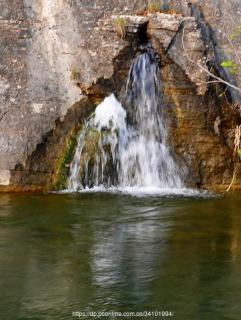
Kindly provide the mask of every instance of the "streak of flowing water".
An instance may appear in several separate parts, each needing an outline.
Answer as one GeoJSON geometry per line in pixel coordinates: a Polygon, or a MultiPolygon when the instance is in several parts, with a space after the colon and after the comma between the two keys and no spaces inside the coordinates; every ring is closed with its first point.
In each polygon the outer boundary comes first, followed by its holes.
{"type": "Polygon", "coordinates": [[[167,132],[162,114],[162,108],[160,89],[159,69],[153,49],[149,49],[137,57],[132,64],[127,81],[125,102],[130,109],[130,124],[127,124],[127,113],[120,103],[113,94],[108,97],[96,108],[95,112],[83,127],[78,138],[78,143],[74,158],[70,167],[69,190],[75,190],[103,185],[106,187],[117,186],[121,188],[129,187],[146,188],[182,188],[181,171],[174,160],[167,145],[167,132]]]}

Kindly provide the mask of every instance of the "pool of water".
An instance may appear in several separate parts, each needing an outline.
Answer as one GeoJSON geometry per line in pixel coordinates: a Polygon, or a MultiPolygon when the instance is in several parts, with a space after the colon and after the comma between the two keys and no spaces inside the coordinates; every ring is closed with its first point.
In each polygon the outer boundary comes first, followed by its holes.
{"type": "MultiPolygon", "coordinates": [[[[6,320],[19,319],[75,319],[73,312],[115,312],[170,311],[170,318],[184,320],[214,320],[241,319],[241,196],[216,197],[156,196],[138,197],[118,194],[98,193],[83,193],[85,194],[41,195],[0,195],[0,319],[6,320]]],[[[135,317],[135,319],[157,319],[154,315],[149,317],[135,317]]],[[[85,319],[91,319],[90,314],[85,319]]]]}

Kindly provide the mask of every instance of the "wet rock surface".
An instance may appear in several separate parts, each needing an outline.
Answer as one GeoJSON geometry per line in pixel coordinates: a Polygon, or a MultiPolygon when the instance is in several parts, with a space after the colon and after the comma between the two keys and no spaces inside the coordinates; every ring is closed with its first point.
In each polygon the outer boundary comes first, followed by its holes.
{"type": "MultiPolygon", "coordinates": [[[[206,62],[212,55],[216,72],[239,85],[239,81],[219,67],[223,59],[236,59],[226,36],[240,23],[240,8],[238,0],[226,1],[163,1],[161,13],[145,13],[147,1],[88,1],[26,0],[0,1],[0,161],[0,190],[6,191],[35,190],[44,190],[55,183],[57,171],[57,160],[64,151],[65,141],[91,112],[98,101],[112,92],[121,97],[130,65],[141,41],[146,41],[146,35],[160,56],[166,119],[169,125],[169,137],[171,148],[177,153],[179,160],[189,168],[190,185],[212,188],[221,187],[225,188],[232,180],[234,166],[237,166],[236,187],[241,186],[239,178],[239,159],[233,160],[232,149],[234,129],[239,122],[239,117],[224,97],[217,97],[226,89],[217,84],[207,85],[208,75],[194,65],[194,61],[206,67],[206,62]],[[115,21],[120,16],[125,20],[125,33],[123,37],[118,36],[115,21]],[[74,108],[78,114],[76,118],[68,116],[74,108]]],[[[230,93],[234,100],[238,102],[239,96],[233,89],[230,93]]],[[[236,50],[240,50],[240,44],[237,39],[233,42],[236,50]]]]}
{"type": "Polygon", "coordinates": [[[197,24],[197,22],[194,17],[182,17],[182,15],[157,13],[158,14],[149,14],[148,16],[150,20],[149,27],[149,36],[155,38],[154,48],[157,42],[165,49],[172,61],[179,65],[192,82],[197,86],[197,94],[202,95],[206,94],[208,76],[206,72],[196,65],[197,63],[204,68],[206,67],[206,51],[205,44],[202,38],[201,31],[197,24]]]}

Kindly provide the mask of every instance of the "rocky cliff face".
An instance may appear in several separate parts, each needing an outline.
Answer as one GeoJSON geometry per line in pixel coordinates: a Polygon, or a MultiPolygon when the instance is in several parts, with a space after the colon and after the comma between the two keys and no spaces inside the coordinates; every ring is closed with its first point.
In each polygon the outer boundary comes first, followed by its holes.
{"type": "Polygon", "coordinates": [[[241,47],[237,38],[232,43],[235,49],[231,48],[227,36],[240,24],[240,11],[239,0],[201,1],[161,1],[162,13],[145,13],[147,1],[127,1],[109,0],[105,1],[55,0],[14,0],[10,2],[0,0],[0,180],[0,191],[41,190],[57,187],[64,187],[64,180],[67,172],[75,137],[83,121],[102,98],[112,92],[121,97],[130,64],[138,49],[139,44],[148,38],[152,45],[160,56],[166,117],[169,124],[169,143],[179,158],[190,169],[188,184],[209,188],[226,187],[232,180],[234,167],[236,167],[236,187],[241,186],[239,160],[232,157],[234,129],[239,123],[239,115],[231,106],[233,102],[240,102],[239,92],[228,89],[228,95],[219,96],[226,88],[218,84],[209,84],[208,74],[196,66],[196,62],[205,68],[207,61],[212,61],[211,67],[213,72],[240,87],[238,75],[234,77],[220,67],[220,62],[226,59],[237,59],[236,54],[241,47]],[[122,37],[118,36],[116,21],[120,15],[124,16],[125,25],[122,37]]]}

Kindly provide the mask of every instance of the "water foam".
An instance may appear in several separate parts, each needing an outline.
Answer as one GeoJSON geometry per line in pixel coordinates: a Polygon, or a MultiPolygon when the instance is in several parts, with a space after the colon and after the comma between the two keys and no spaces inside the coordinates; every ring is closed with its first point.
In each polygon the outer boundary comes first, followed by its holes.
{"type": "Polygon", "coordinates": [[[121,104],[116,98],[114,94],[109,95],[111,96],[105,98],[102,103],[101,103],[96,107],[94,120],[94,124],[98,129],[100,132],[102,128],[107,128],[112,131],[119,130],[126,130],[126,112],[123,108],[121,104]]]}

